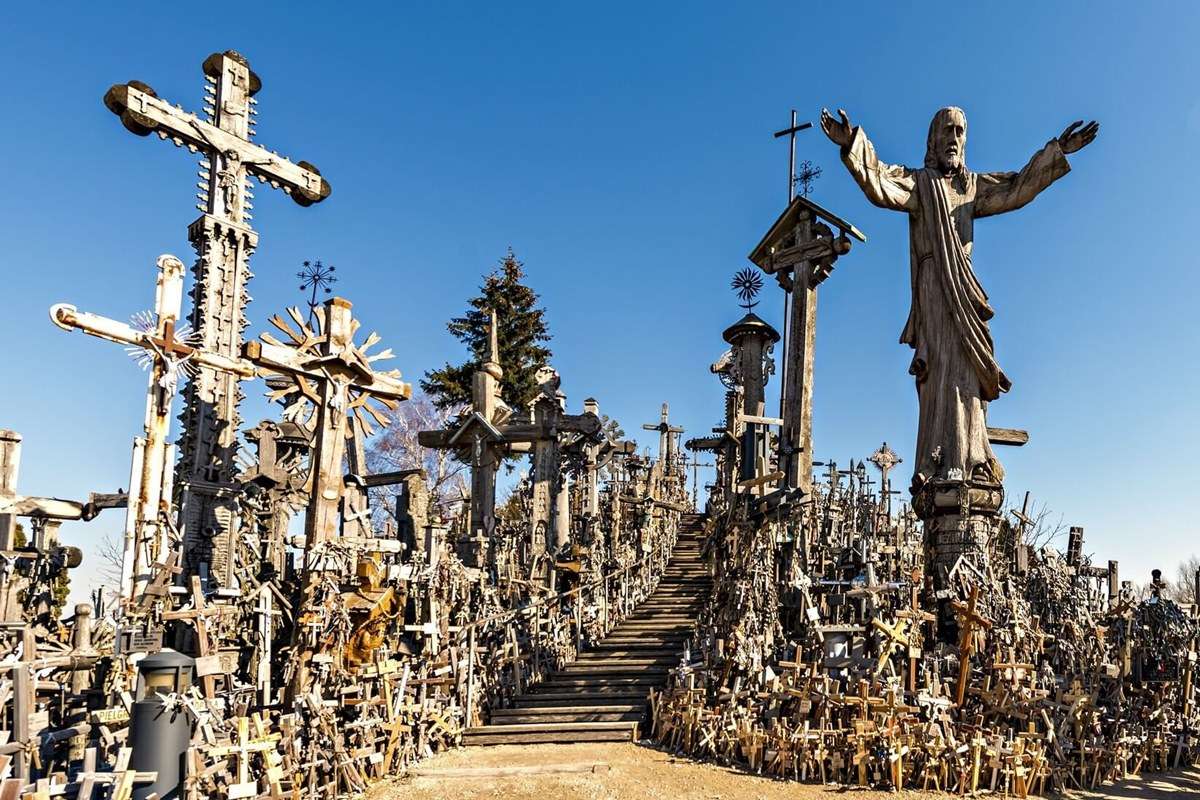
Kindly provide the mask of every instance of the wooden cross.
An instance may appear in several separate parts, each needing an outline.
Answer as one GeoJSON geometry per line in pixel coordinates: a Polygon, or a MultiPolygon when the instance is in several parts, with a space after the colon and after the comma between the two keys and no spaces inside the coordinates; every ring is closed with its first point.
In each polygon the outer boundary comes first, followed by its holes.
{"type": "MultiPolygon", "coordinates": [[[[499,362],[498,319],[496,312],[491,310],[488,332],[488,350],[481,365],[473,374],[471,413],[462,418],[453,430],[418,432],[418,441],[423,446],[444,449],[455,449],[471,467],[471,481],[470,533],[473,538],[488,540],[493,536],[495,527],[495,477],[509,444],[502,428],[513,412],[502,399],[500,384],[504,374],[499,362]]],[[[470,549],[465,560],[468,566],[480,567],[485,557],[482,547],[470,549]]]]}
{"type": "MultiPolygon", "coordinates": [[[[195,632],[197,643],[197,655],[201,658],[209,657],[211,647],[207,619],[211,616],[218,616],[223,612],[219,606],[208,607],[205,602],[200,577],[193,575],[190,586],[192,607],[186,610],[164,612],[162,616],[163,620],[184,620],[191,623],[195,632]]],[[[209,673],[200,677],[205,697],[210,699],[216,697],[214,675],[209,673]]]]}
{"type": "MultiPolygon", "coordinates": [[[[507,407],[498,405],[499,366],[490,358],[475,375],[472,412],[454,429],[419,432],[418,441],[424,447],[459,450],[472,461],[472,529],[476,528],[476,519],[482,524],[494,515],[495,473],[503,453],[534,452],[531,479],[533,486],[533,509],[528,522],[532,557],[536,558],[566,542],[568,533],[562,513],[565,509],[565,488],[561,484],[560,434],[572,433],[595,439],[602,433],[599,416],[589,411],[578,415],[564,413],[557,372],[547,367],[539,373],[540,392],[528,413],[512,414],[507,407]]],[[[549,580],[549,573],[539,576],[544,582],[549,580]]]]}
{"type": "Polygon", "coordinates": [[[780,448],[788,488],[801,488],[807,492],[811,490],[812,446],[812,391],[816,321],[816,288],[830,273],[837,258],[850,250],[850,236],[865,242],[865,237],[857,228],[804,197],[795,197],[748,257],[767,274],[775,275],[791,299],[790,313],[786,316],[780,415],[783,420],[780,448]],[[839,232],[835,239],[833,229],[839,232]]]}
{"type": "MultiPolygon", "coordinates": [[[[201,216],[188,227],[189,240],[197,253],[191,323],[202,349],[232,360],[240,356],[250,275],[249,259],[259,240],[250,226],[251,193],[246,186],[251,177],[285,192],[303,207],[319,202],[330,194],[330,186],[315,167],[303,161],[294,163],[253,142],[256,95],[263,84],[242,55],[228,51],[210,55],[203,63],[206,114],[203,119],[163,100],[146,84],[136,81],[112,86],[104,96],[104,105],[120,118],[126,129],[142,137],[151,133],[201,155],[199,204],[201,216]]],[[[237,434],[241,426],[238,409],[241,397],[236,375],[203,363],[186,390],[194,400],[184,404],[178,481],[183,495],[185,551],[211,538],[216,549],[215,560],[227,558],[229,514],[215,512],[226,507],[236,472],[237,434]]]]}
{"type": "Polygon", "coordinates": [[[669,422],[669,404],[665,402],[661,406],[660,421],[655,424],[643,424],[642,429],[650,431],[657,431],[659,435],[659,441],[658,458],[664,474],[670,474],[674,460],[679,435],[685,431],[682,427],[672,426],[669,422]]]}
{"type": "MultiPolygon", "coordinates": [[[[287,384],[272,393],[276,399],[299,395],[312,403],[314,422],[311,457],[311,484],[305,524],[301,607],[309,607],[326,566],[328,544],[337,537],[344,490],[346,443],[352,424],[368,425],[367,416],[384,426],[389,420],[368,404],[373,398],[392,408],[411,395],[411,386],[401,381],[399,371],[377,372],[371,362],[392,356],[390,349],[370,356],[366,351],[380,340],[373,332],[360,346],[353,341],[360,323],[353,319],[351,302],[336,296],[325,303],[318,314],[320,334],[308,328],[298,309],[288,309],[288,315],[300,330],[293,329],[281,316],[272,317],[272,324],[291,339],[289,345],[266,333],[260,342],[248,342],[243,355],[262,372],[289,377],[287,384]]],[[[292,692],[307,686],[308,665],[315,652],[307,643],[300,648],[300,665],[293,675],[292,692]]],[[[293,637],[304,637],[299,619],[293,637]]]]}
{"type": "MultiPolygon", "coordinates": [[[[249,718],[238,716],[236,731],[229,744],[210,748],[209,755],[218,759],[231,757],[235,759],[237,772],[236,781],[227,787],[227,798],[250,798],[258,795],[258,783],[250,779],[249,767],[251,758],[254,753],[262,754],[264,761],[272,768],[278,770],[277,764],[268,759],[268,753],[276,752],[278,740],[282,737],[279,733],[264,735],[260,724],[255,738],[251,738],[249,718]]],[[[278,787],[278,777],[271,781],[278,787]]]]}
{"type": "Polygon", "coordinates": [[[165,513],[169,518],[171,476],[174,448],[168,442],[173,400],[179,373],[185,363],[203,365],[213,370],[228,373],[236,380],[254,376],[253,366],[190,345],[176,337],[176,326],[181,308],[184,265],[175,257],[165,253],[156,260],[157,273],[154,328],[143,329],[85,312],[69,304],[57,304],[50,309],[51,321],[64,330],[80,330],[90,335],[126,346],[149,366],[143,437],[135,440],[125,527],[120,592],[122,602],[128,604],[144,594],[150,565],[166,557],[166,527],[163,523],[165,513]]]}
{"type": "Polygon", "coordinates": [[[893,650],[897,648],[908,648],[910,640],[906,629],[910,623],[908,619],[901,618],[891,627],[877,618],[872,618],[872,625],[886,636],[887,640],[881,645],[879,657],[873,675],[878,676],[883,670],[889,659],[893,650]]]}
{"type": "Polygon", "coordinates": [[[976,625],[989,630],[992,623],[976,611],[979,589],[977,584],[972,587],[968,603],[964,604],[958,601],[952,601],[951,606],[959,617],[960,637],[959,647],[960,653],[960,666],[956,694],[956,703],[960,708],[964,703],[966,688],[970,673],[970,658],[974,651],[974,634],[976,625]]]}

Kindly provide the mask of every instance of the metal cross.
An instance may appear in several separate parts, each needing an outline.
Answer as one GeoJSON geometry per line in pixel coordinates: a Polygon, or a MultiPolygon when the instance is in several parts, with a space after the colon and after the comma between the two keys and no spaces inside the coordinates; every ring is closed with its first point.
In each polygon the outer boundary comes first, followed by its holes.
{"type": "Polygon", "coordinates": [[[788,205],[795,198],[795,188],[797,180],[795,170],[795,133],[812,127],[812,122],[797,124],[797,110],[791,109],[791,126],[774,133],[774,139],[789,135],[788,205]]]}
{"type": "Polygon", "coordinates": [[[698,455],[693,454],[692,460],[685,465],[693,469],[693,504],[696,509],[699,509],[698,494],[698,469],[701,467],[711,467],[715,464],[706,462],[699,462],[698,455]]]}
{"type": "Polygon", "coordinates": [[[815,167],[810,160],[806,160],[801,163],[799,174],[792,179],[801,186],[801,192],[802,196],[807,197],[810,193],[812,188],[812,184],[822,173],[821,167],[815,167]]]}

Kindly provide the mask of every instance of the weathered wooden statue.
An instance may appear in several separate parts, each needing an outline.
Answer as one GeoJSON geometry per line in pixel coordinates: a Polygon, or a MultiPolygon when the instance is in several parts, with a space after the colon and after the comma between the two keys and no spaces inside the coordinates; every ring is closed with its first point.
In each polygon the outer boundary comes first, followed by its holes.
{"type": "Polygon", "coordinates": [[[1012,385],[996,361],[988,323],[994,312],[972,268],[973,220],[1021,208],[1071,169],[1065,156],[1080,150],[1096,138],[1098,123],[1074,122],[1037,152],[1020,172],[974,173],[966,167],[965,153],[967,123],[963,110],[952,106],[938,110],[930,124],[923,168],[895,166],[881,162],[861,126],[853,126],[843,110],[836,119],[824,109],[820,124],[831,141],[840,146],[844,164],[873,205],[910,214],[912,308],[900,340],[915,349],[910,371],[916,379],[920,411],[913,483],[914,495],[930,480],[1000,484],[1004,473],[989,444],[985,406],[1012,385]]]}

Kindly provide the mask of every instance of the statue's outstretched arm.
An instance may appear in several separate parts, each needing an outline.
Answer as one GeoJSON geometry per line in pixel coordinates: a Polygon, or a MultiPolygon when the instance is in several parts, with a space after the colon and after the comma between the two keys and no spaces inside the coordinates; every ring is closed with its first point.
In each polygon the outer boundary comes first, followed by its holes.
{"type": "Polygon", "coordinates": [[[853,126],[845,110],[838,109],[838,120],[827,109],[823,109],[820,118],[821,127],[831,141],[840,147],[843,162],[871,203],[882,208],[910,211],[915,209],[915,182],[911,170],[901,166],[893,166],[880,161],[872,144],[860,126],[853,126]]]}
{"type": "Polygon", "coordinates": [[[1036,153],[1020,172],[982,173],[978,175],[973,215],[977,218],[1009,212],[1025,206],[1055,181],[1070,171],[1070,166],[1057,139],[1051,139],[1043,149],[1036,153]]]}

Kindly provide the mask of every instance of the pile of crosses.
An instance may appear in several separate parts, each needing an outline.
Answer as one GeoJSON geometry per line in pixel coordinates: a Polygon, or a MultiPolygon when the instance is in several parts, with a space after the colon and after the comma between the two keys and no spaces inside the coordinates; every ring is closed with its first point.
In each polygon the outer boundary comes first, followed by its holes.
{"type": "Polygon", "coordinates": [[[570,415],[556,371],[542,370],[538,395],[526,408],[510,408],[501,397],[497,320],[492,316],[490,350],[475,373],[472,400],[445,429],[420,433],[422,445],[453,451],[471,470],[471,494],[460,514],[439,518],[420,469],[372,474],[366,467],[366,442],[412,392],[397,371],[380,369],[379,335],[362,336],[350,302],[334,297],[306,316],[294,308],[269,320],[272,331],[246,342],[249,259],[259,236],[250,226],[249,177],[282,190],[305,207],[324,200],[331,188],[312,164],[290,161],[251,142],[259,79],[232,50],[205,59],[206,116],[185,112],[137,81],[109,89],[104,102],[136,135],[155,135],[201,155],[199,217],[187,230],[198,257],[192,271],[190,318],[181,318],[186,269],[173,255],[158,258],[155,309],[126,325],[61,303],[50,310],[54,324],[123,345],[148,369],[144,434],[135,440],[128,490],[75,502],[17,494],[20,436],[0,433],[0,775],[0,797],[333,798],[360,793],[373,781],[461,740],[462,732],[602,636],[655,587],[672,549],[681,513],[692,509],[678,437],[663,407],[658,458],[637,455],[632,442],[613,440],[593,399],[570,415]],[[82,604],[61,620],[62,582],[81,554],[57,543],[62,521],[94,519],[105,508],[126,509],[119,584],[113,603],[82,604]],[[496,476],[505,463],[529,455],[532,467],[505,515],[496,513],[496,476]],[[279,413],[252,426],[243,425],[238,406],[251,381],[265,389],[279,413]],[[395,509],[372,506],[373,490],[395,486],[395,509]],[[174,396],[183,387],[179,443],[170,438],[174,396]]]}
{"type": "MultiPolygon", "coordinates": [[[[915,494],[912,504],[896,502],[890,474],[901,459],[888,445],[847,467],[812,462],[811,412],[816,290],[857,233],[851,225],[804,197],[796,197],[750,257],[763,271],[776,276],[790,301],[779,418],[765,415],[765,391],[780,334],[751,310],[723,332],[730,349],[710,368],[727,388],[724,417],[709,436],[687,441],[687,448],[714,458],[717,478],[708,488],[705,555],[715,590],[668,688],[651,696],[653,738],[674,751],[791,779],[878,787],[1002,792],[1019,796],[1096,785],[1137,773],[1189,765],[1200,754],[1195,667],[1200,610],[1167,600],[1157,576],[1145,597],[1120,580],[1116,562],[1097,565],[1084,555],[1083,529],[1072,527],[1065,553],[1037,544],[1028,505],[1005,513],[1002,487],[967,480],[915,494]]],[[[1023,432],[989,428],[991,444],[1023,444],[1023,432]]],[[[751,270],[734,280],[750,301],[763,281],[751,270]]]]}

